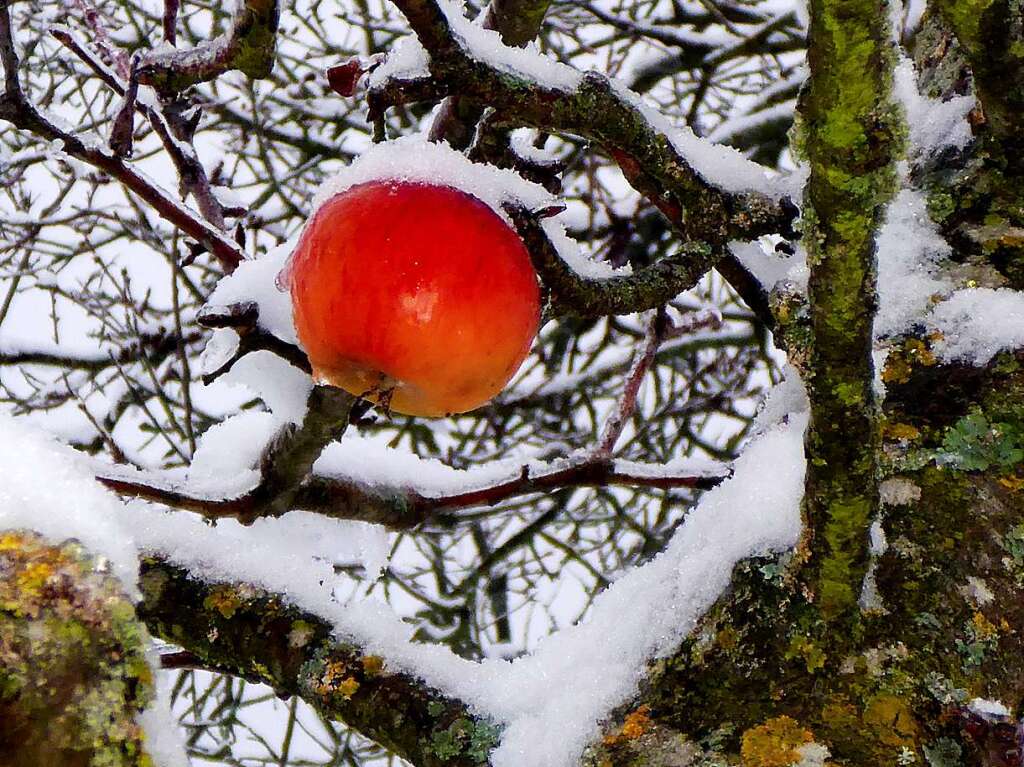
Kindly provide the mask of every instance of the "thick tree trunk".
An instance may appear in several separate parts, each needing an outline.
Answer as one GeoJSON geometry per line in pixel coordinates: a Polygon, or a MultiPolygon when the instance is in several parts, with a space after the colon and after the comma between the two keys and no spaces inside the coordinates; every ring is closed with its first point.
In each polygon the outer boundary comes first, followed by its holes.
{"type": "MultiPolygon", "coordinates": [[[[921,329],[896,341],[882,374],[887,390],[876,416],[863,385],[870,364],[862,317],[874,296],[863,255],[878,231],[877,202],[891,193],[894,138],[884,106],[889,55],[884,34],[885,2],[811,2],[811,83],[801,105],[812,175],[805,216],[812,270],[810,315],[781,330],[806,378],[813,408],[808,453],[807,535],[800,550],[779,559],[746,562],[737,568],[732,588],[675,656],[655,664],[643,693],[618,713],[586,760],[592,765],[740,765],[744,767],[908,765],[1006,767],[1024,764],[1024,511],[1024,352],[1000,354],[984,367],[941,363],[930,348],[937,339],[921,329]],[[814,146],[828,136],[830,120],[855,140],[839,158],[840,146],[814,146]],[[877,518],[886,544],[868,548],[868,524],[877,518]],[[1008,712],[970,704],[976,697],[1001,702],[1008,712]],[[816,64],[815,49],[832,57],[816,64]]],[[[976,138],[964,152],[949,151],[912,170],[911,182],[929,195],[930,213],[978,285],[1021,289],[1024,197],[1017,140],[1024,118],[1006,104],[1016,103],[1020,73],[993,60],[1016,61],[1021,49],[1021,11],[1014,2],[939,3],[943,16],[931,11],[916,39],[919,77],[933,98],[966,92],[974,69],[980,105],[971,116],[976,138]],[[994,24],[1012,45],[988,45],[994,24]],[[960,46],[953,31],[972,38],[960,46]]]]}

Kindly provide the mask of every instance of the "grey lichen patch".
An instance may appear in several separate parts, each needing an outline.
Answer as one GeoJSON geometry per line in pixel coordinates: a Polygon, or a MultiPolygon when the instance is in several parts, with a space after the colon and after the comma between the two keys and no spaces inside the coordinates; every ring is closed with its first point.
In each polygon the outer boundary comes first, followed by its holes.
{"type": "Polygon", "coordinates": [[[882,482],[880,486],[880,499],[883,506],[891,506],[908,505],[921,499],[921,489],[909,479],[901,477],[891,477],[882,482]]]}
{"type": "Polygon", "coordinates": [[[468,760],[470,764],[485,764],[491,751],[498,743],[500,730],[495,724],[482,720],[473,720],[466,717],[459,717],[445,729],[434,732],[430,740],[430,747],[434,755],[442,761],[468,760]]]}
{"type": "Polygon", "coordinates": [[[101,765],[105,767],[147,767],[152,763],[144,748],[144,735],[136,719],[152,698],[152,677],[144,655],[148,637],[118,581],[98,569],[81,546],[73,542],[53,546],[31,532],[0,532],[0,723],[0,764],[10,767],[49,765],[101,765]]]}

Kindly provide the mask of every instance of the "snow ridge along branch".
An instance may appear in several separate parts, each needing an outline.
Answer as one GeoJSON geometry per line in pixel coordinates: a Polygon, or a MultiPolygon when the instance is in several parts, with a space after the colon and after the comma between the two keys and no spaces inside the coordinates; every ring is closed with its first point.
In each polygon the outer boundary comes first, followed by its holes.
{"type": "Polygon", "coordinates": [[[531,52],[502,45],[496,34],[473,26],[462,15],[462,9],[446,0],[396,0],[429,57],[429,77],[382,77],[371,83],[368,97],[372,119],[387,108],[433,96],[453,93],[494,107],[500,119],[545,130],[580,136],[596,142],[614,158],[631,184],[663,212],[686,240],[719,244],[736,239],[748,240],[772,232],[795,237],[792,227],[797,208],[786,198],[786,186],[771,179],[762,167],[745,160],[734,150],[705,143],[688,131],[675,129],[664,118],[646,107],[637,95],[598,72],[583,73],[531,52]],[[471,41],[490,33],[487,53],[471,41]]]}

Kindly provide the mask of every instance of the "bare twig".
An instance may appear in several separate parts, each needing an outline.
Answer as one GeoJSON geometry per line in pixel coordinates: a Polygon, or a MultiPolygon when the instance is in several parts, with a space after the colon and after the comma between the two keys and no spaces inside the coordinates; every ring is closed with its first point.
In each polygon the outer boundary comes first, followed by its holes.
{"type": "Polygon", "coordinates": [[[172,46],[176,45],[176,26],[179,8],[180,4],[180,0],[164,0],[164,8],[162,18],[162,28],[165,42],[172,46]]]}
{"type": "Polygon", "coordinates": [[[632,416],[635,409],[640,386],[654,359],[663,334],[667,319],[663,307],[652,312],[643,341],[637,348],[631,368],[626,377],[623,389],[615,408],[605,423],[594,452],[595,457],[609,458],[626,424],[632,416]]]}
{"type": "MultiPolygon", "coordinates": [[[[137,68],[133,68],[133,78],[126,84],[98,58],[68,28],[56,26],[50,29],[50,33],[77,56],[116,93],[125,98],[125,108],[130,104],[148,120],[174,164],[186,193],[191,193],[206,220],[221,230],[225,229],[223,208],[213,195],[207,174],[190,141],[191,137],[180,135],[189,131],[182,126],[175,128],[181,121],[180,115],[172,122],[165,113],[128,96],[138,85],[137,68]]],[[[127,111],[126,119],[130,119],[130,112],[127,108],[118,114],[119,119],[127,111]]]]}

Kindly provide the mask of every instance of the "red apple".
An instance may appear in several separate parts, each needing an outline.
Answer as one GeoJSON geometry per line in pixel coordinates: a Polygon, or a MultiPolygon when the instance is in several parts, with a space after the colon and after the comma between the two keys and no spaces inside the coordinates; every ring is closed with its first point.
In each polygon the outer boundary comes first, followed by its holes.
{"type": "Polygon", "coordinates": [[[395,412],[431,417],[468,411],[484,404],[500,392],[524,360],[539,326],[540,302],[539,284],[525,247],[515,231],[484,202],[460,190],[435,184],[381,179],[351,187],[325,202],[306,226],[290,262],[288,275],[297,332],[318,380],[386,405],[395,412]]]}

